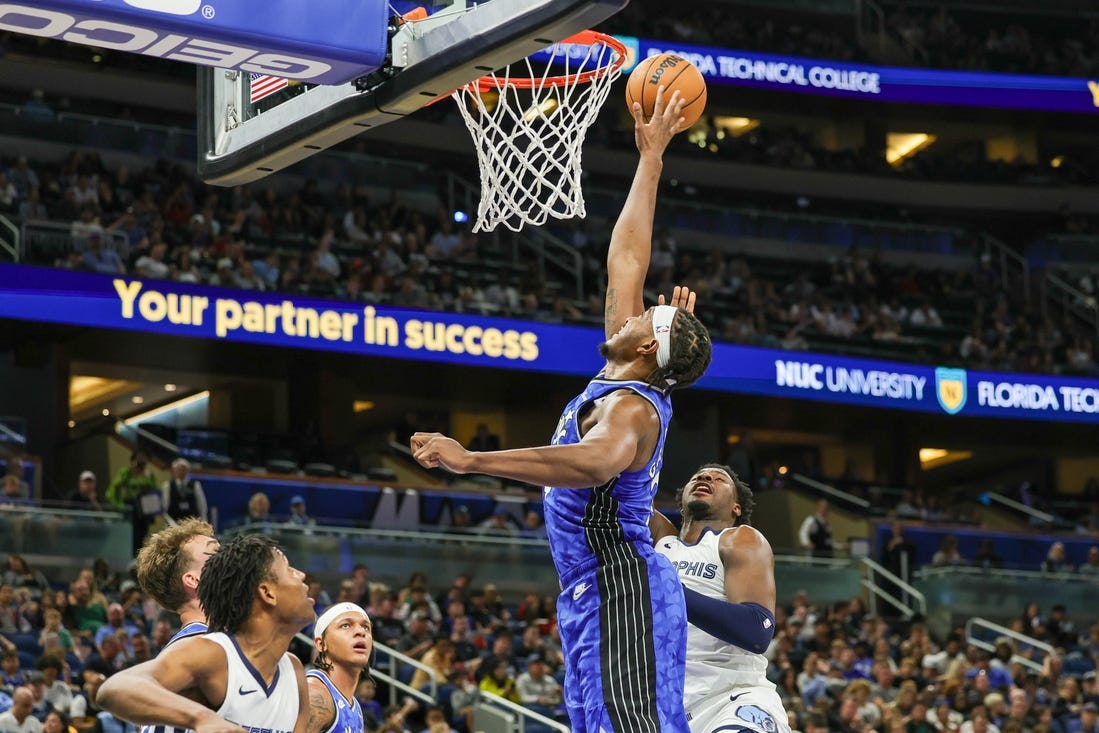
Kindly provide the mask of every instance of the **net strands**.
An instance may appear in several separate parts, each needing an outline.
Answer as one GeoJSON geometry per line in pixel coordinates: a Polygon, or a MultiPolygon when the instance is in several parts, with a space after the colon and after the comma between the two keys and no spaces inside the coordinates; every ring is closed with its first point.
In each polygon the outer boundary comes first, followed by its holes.
{"type": "Polygon", "coordinates": [[[586,216],[581,182],[583,146],[587,130],[595,120],[626,58],[618,41],[592,33],[578,35],[549,48],[550,58],[540,73],[529,57],[457,90],[453,94],[476,146],[482,193],[473,232],[491,231],[501,224],[518,233],[525,224],[540,226],[550,218],[567,219],[586,216]],[[555,68],[561,75],[550,75],[555,68]]]}

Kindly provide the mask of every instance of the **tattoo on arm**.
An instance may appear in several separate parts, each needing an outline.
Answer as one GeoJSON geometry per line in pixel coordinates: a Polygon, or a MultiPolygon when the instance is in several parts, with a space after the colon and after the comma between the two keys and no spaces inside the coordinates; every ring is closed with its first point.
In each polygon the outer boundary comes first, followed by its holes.
{"type": "Polygon", "coordinates": [[[334,720],[335,714],[332,697],[327,690],[316,689],[310,684],[309,695],[310,706],[307,733],[321,733],[329,728],[334,720]]]}
{"type": "Polygon", "coordinates": [[[605,301],[605,321],[608,326],[613,322],[617,312],[617,293],[615,288],[608,288],[605,301]]]}

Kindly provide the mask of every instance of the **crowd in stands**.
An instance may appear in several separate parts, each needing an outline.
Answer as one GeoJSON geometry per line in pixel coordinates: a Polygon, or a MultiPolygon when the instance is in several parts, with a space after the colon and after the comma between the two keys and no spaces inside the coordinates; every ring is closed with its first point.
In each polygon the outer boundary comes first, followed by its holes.
{"type": "MultiPolygon", "coordinates": [[[[1089,610],[1032,603],[1007,622],[1017,632],[1051,645],[1057,650],[1049,656],[1025,642],[1005,636],[995,639],[992,653],[968,642],[960,626],[935,639],[923,622],[872,616],[861,599],[827,604],[813,603],[804,592],[784,592],[776,615],[776,634],[766,653],[768,678],[775,683],[789,714],[791,729],[805,733],[882,731],[914,733],[941,731],[1001,731],[1005,733],[1074,733],[1099,730],[1095,668],[1099,655],[1099,624],[1089,610]]],[[[423,671],[398,663],[398,678],[435,696],[436,706],[400,699],[392,705],[386,687],[364,678],[356,694],[367,718],[367,732],[471,731],[470,707],[486,691],[562,720],[562,657],[552,590],[505,598],[490,578],[459,577],[441,582],[416,572],[406,583],[384,583],[362,562],[330,588],[317,576],[306,579],[319,611],[338,601],[359,602],[372,617],[374,640],[423,663],[435,672],[437,684],[423,671]]],[[[156,655],[179,622],[147,599],[130,575],[99,562],[72,578],[47,578],[18,556],[11,556],[0,580],[0,731],[130,733],[133,728],[97,708],[95,694],[101,683],[115,672],[156,655]]],[[[382,651],[377,665],[387,671],[389,654],[382,651]]],[[[309,649],[293,647],[308,663],[309,649]]]]}
{"type": "Polygon", "coordinates": [[[863,62],[876,61],[897,65],[994,72],[1089,77],[1099,73],[1099,58],[1094,51],[1099,40],[1099,18],[1091,17],[1081,22],[1077,17],[1043,14],[1022,15],[1019,7],[1003,13],[954,8],[945,2],[916,4],[885,0],[885,31],[907,53],[882,57],[872,32],[865,33],[866,44],[861,44],[853,17],[743,7],[734,2],[693,4],[667,14],[655,1],[639,0],[604,24],[614,32],[679,43],[843,61],[863,62]]]}
{"type": "MultiPolygon", "coordinates": [[[[145,170],[109,169],[96,154],[76,152],[60,165],[33,163],[19,157],[0,171],[0,210],[24,221],[45,220],[69,225],[73,245],[59,255],[37,251],[29,238],[27,259],[74,269],[253,290],[294,293],[408,307],[505,315],[541,321],[601,324],[604,249],[607,240],[577,227],[567,234],[586,259],[586,293],[565,292],[562,279],[509,262],[489,238],[476,236],[443,213],[425,213],[404,204],[396,192],[382,202],[349,185],[327,194],[312,180],[290,194],[245,186],[227,191],[202,186],[179,167],[161,161],[145,170]]],[[[715,336],[728,341],[793,349],[843,350],[849,340],[889,354],[887,347],[905,346],[912,360],[1031,372],[1094,373],[1094,340],[1073,322],[1040,317],[1004,291],[988,258],[977,258],[969,271],[945,272],[885,266],[877,253],[852,248],[828,261],[762,276],[753,274],[753,266],[774,270],[773,262],[680,247],[666,230],[656,242],[649,286],[659,292],[684,281],[697,290],[715,336]],[[951,321],[945,310],[961,301],[967,314],[951,321]],[[971,295],[980,294],[973,313],[971,295]]]]}

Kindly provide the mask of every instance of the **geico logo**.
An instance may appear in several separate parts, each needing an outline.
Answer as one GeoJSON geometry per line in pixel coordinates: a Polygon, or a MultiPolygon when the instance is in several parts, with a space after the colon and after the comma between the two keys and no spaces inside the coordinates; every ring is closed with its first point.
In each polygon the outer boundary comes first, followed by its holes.
{"type": "Polygon", "coordinates": [[[195,13],[200,7],[202,0],[123,0],[124,3],[133,7],[161,13],[177,15],[190,15],[195,13]]]}
{"type": "Polygon", "coordinates": [[[0,30],[58,39],[115,50],[137,53],[195,64],[267,74],[308,81],[326,74],[332,67],[324,62],[242,47],[200,38],[191,38],[144,27],[94,19],[80,20],[69,14],[17,4],[1,3],[0,8],[0,30]]]}

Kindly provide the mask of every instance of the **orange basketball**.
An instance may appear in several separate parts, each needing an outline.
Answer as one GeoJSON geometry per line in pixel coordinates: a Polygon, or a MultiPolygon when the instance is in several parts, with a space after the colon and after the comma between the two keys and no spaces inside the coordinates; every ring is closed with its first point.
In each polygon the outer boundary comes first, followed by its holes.
{"type": "Polygon", "coordinates": [[[627,105],[632,109],[633,102],[639,101],[646,119],[651,118],[658,89],[662,84],[665,88],[665,100],[669,100],[677,89],[686,103],[681,114],[685,119],[684,129],[694,124],[704,112],[707,98],[707,90],[704,78],[700,71],[686,59],[677,55],[664,53],[642,60],[630,74],[627,84],[626,97],[627,105]]]}

